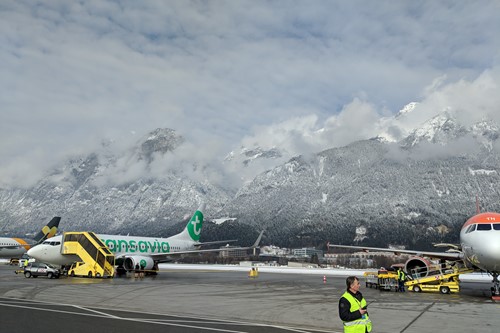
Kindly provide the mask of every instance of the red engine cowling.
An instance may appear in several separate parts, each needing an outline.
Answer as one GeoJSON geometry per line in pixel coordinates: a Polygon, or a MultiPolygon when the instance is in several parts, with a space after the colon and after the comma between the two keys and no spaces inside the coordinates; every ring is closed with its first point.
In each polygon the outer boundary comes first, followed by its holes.
{"type": "Polygon", "coordinates": [[[153,259],[149,257],[139,256],[132,256],[130,257],[126,257],[124,261],[124,267],[127,271],[131,271],[135,270],[137,264],[139,269],[149,270],[153,269],[154,265],[154,263],[153,259]]]}
{"type": "Polygon", "coordinates": [[[434,269],[434,265],[426,258],[415,256],[417,257],[412,257],[407,260],[405,264],[405,272],[415,278],[424,277],[428,275],[430,271],[434,269]]]}

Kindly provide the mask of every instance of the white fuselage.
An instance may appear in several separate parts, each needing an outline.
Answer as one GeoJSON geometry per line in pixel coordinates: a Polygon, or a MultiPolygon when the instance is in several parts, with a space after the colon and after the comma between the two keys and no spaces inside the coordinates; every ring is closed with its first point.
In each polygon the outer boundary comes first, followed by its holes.
{"type": "Polygon", "coordinates": [[[20,258],[29,248],[29,246],[25,240],[18,238],[0,237],[0,258],[5,258],[9,259],[14,258],[20,258]]]}
{"type": "Polygon", "coordinates": [[[492,272],[500,272],[500,221],[497,223],[471,223],[463,227],[460,234],[460,239],[462,250],[464,254],[464,259],[475,266],[485,271],[492,272]]]}
{"type": "MultiPolygon", "coordinates": [[[[117,258],[125,256],[148,256],[162,254],[172,254],[176,252],[194,250],[196,242],[192,241],[175,239],[175,236],[167,238],[141,237],[133,236],[126,236],[98,234],[96,236],[103,241],[103,242],[117,258]]],[[[28,251],[28,255],[40,261],[57,265],[68,265],[80,260],[76,255],[61,254],[62,240],[62,236],[58,235],[32,248],[28,251]]]]}

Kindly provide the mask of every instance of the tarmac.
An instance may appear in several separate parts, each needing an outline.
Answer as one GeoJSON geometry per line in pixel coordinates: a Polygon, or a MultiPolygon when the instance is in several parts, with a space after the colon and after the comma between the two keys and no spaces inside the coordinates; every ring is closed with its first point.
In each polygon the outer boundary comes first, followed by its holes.
{"type": "MultiPolygon", "coordinates": [[[[176,265],[175,269],[162,266],[159,275],[151,277],[137,278],[132,276],[110,279],[96,279],[63,277],[59,279],[29,278],[14,274],[16,268],[0,262],[0,332],[54,332],[55,327],[69,327],[71,332],[200,332],[343,332],[342,323],[338,316],[338,301],[345,289],[345,276],[348,271],[335,275],[322,275],[290,273],[272,273],[261,270],[257,278],[248,278],[248,270],[212,270],[210,266],[188,266],[176,265]]],[[[500,304],[493,302],[489,296],[490,282],[473,281],[461,282],[461,293],[445,295],[437,293],[395,293],[362,287],[361,291],[368,303],[369,314],[373,324],[373,332],[403,332],[407,333],[436,332],[500,332],[500,304]]]]}

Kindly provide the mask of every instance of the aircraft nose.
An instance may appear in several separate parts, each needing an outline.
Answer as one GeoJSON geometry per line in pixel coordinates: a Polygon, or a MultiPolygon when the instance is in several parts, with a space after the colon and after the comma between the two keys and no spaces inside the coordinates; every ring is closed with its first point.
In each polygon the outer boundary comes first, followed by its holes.
{"type": "Polygon", "coordinates": [[[491,271],[500,271],[500,241],[498,240],[486,242],[484,243],[479,252],[482,254],[481,257],[483,265],[487,267],[491,271]]]}
{"type": "Polygon", "coordinates": [[[27,252],[28,256],[33,257],[31,258],[39,259],[39,254],[40,256],[41,251],[39,246],[37,246],[30,248],[27,252]]]}

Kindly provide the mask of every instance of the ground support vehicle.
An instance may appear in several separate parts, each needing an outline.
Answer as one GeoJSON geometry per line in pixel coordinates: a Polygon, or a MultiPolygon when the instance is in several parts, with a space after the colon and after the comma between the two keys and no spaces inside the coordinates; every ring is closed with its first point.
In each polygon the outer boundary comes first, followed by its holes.
{"type": "Polygon", "coordinates": [[[21,257],[18,262],[18,266],[21,268],[22,268],[27,265],[27,264],[31,262],[35,262],[35,259],[28,256],[27,253],[24,253],[21,257]]]}
{"type": "Polygon", "coordinates": [[[364,273],[365,281],[365,286],[368,288],[378,288],[378,274],[377,272],[369,271],[364,273]]]}
{"type": "MultiPolygon", "coordinates": [[[[460,288],[459,283],[459,275],[472,272],[473,271],[467,268],[462,268],[445,266],[444,268],[430,273],[433,273],[422,277],[414,278],[405,282],[405,285],[409,291],[419,292],[423,291],[438,292],[445,294],[459,292],[460,288]]],[[[413,272],[412,276],[419,276],[422,274],[414,274],[417,272],[413,272]]]]}
{"type": "Polygon", "coordinates": [[[68,270],[68,275],[73,276],[98,277],[114,277],[115,270],[114,266],[115,257],[101,240],[92,232],[64,232],[63,242],[64,241],[61,254],[73,254],[78,256],[82,260],[74,263],[68,270]]]}
{"type": "Polygon", "coordinates": [[[59,278],[60,274],[60,270],[53,266],[49,264],[36,262],[32,262],[25,266],[25,267],[23,271],[26,278],[30,278],[31,277],[35,278],[39,276],[45,276],[49,278],[59,278]]]}
{"type": "Polygon", "coordinates": [[[398,289],[398,279],[397,272],[389,270],[382,269],[376,272],[370,271],[364,273],[366,287],[380,289],[380,290],[397,291],[398,289]]]}
{"type": "Polygon", "coordinates": [[[259,274],[257,268],[254,267],[249,271],[248,276],[250,278],[257,278],[259,274]]]}
{"type": "Polygon", "coordinates": [[[380,290],[397,291],[399,287],[398,282],[398,277],[397,272],[394,271],[380,270],[378,272],[378,289],[380,290]]]}

